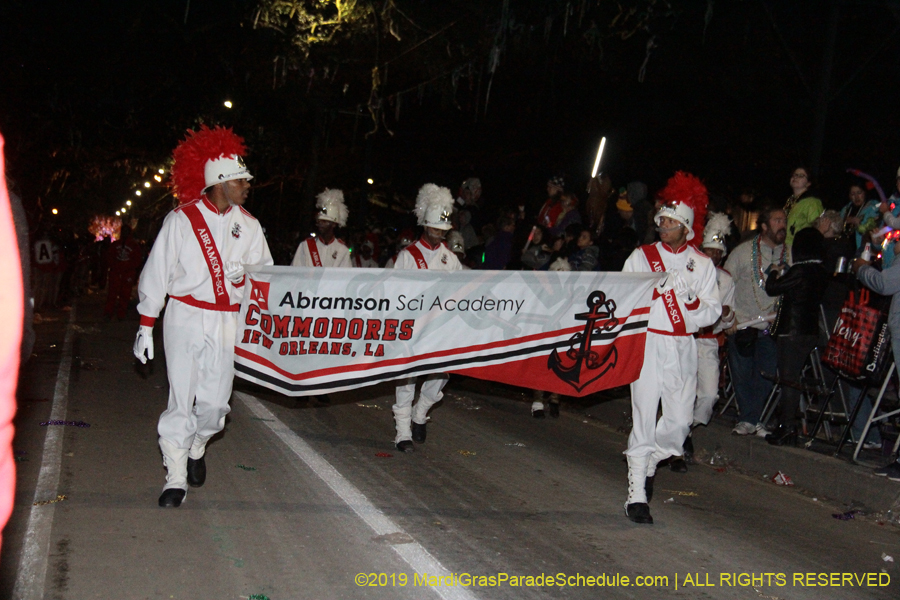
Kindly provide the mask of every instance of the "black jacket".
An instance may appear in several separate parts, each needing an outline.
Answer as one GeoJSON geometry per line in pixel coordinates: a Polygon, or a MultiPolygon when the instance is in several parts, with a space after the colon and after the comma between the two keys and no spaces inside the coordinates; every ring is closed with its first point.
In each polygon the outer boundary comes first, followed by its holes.
{"type": "Polygon", "coordinates": [[[773,297],[781,295],[782,299],[775,335],[817,335],[819,331],[819,305],[831,276],[822,263],[805,263],[792,266],[781,278],[774,270],[768,277],[765,288],[768,295],[773,297]]]}

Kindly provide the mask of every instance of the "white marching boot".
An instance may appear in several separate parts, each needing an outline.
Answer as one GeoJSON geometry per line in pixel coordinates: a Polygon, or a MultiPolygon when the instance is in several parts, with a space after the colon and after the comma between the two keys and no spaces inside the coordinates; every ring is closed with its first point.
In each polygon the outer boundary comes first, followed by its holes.
{"type": "Polygon", "coordinates": [[[645,489],[646,501],[648,504],[652,500],[655,475],[658,464],[667,457],[658,450],[648,457],[648,461],[644,489],[645,489]]]}
{"type": "Polygon", "coordinates": [[[205,452],[206,445],[211,436],[203,436],[195,435],[190,449],[188,454],[187,465],[187,482],[192,487],[201,487],[205,482],[206,477],[205,452]]]}
{"type": "Polygon", "coordinates": [[[625,504],[625,514],[632,522],[643,524],[652,524],[653,520],[650,514],[647,496],[645,490],[648,466],[651,456],[636,457],[628,456],[628,497],[625,504]]]}
{"type": "Polygon", "coordinates": [[[188,450],[175,447],[172,443],[160,437],[159,445],[163,455],[164,464],[167,470],[166,484],[159,500],[159,507],[179,507],[185,498],[188,485],[187,478],[187,470],[188,450]]]}

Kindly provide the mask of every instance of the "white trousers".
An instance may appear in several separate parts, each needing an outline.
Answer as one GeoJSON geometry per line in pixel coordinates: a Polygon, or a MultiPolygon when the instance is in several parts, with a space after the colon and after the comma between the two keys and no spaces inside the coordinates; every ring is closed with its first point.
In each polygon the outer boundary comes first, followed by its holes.
{"type": "Polygon", "coordinates": [[[431,407],[443,397],[441,390],[450,378],[447,374],[432,374],[424,377],[422,383],[418,401],[413,408],[417,378],[411,378],[407,379],[396,387],[396,402],[392,408],[395,419],[396,429],[395,443],[406,440],[411,440],[411,420],[419,424],[426,424],[427,414],[431,407]]]}
{"type": "Polygon", "coordinates": [[[643,366],[638,380],[631,384],[633,427],[628,439],[628,447],[625,454],[631,457],[642,457],[656,453],[656,458],[660,460],[668,457],[681,455],[683,443],[690,429],[696,390],[697,368],[697,351],[694,336],[668,336],[647,332],[643,366]],[[657,413],[661,401],[662,415],[657,422],[657,413]]]}
{"type": "Polygon", "coordinates": [[[720,370],[719,351],[718,341],[714,339],[696,339],[698,360],[696,399],[693,414],[693,422],[705,425],[709,423],[717,399],[720,370]]]}
{"type": "Polygon", "coordinates": [[[228,413],[234,375],[234,345],[238,313],[204,310],[170,299],[163,319],[165,355],[170,389],[167,409],[161,415],[158,424],[158,435],[176,448],[187,450],[191,448],[196,435],[207,439],[224,428],[225,417],[228,413]]]}

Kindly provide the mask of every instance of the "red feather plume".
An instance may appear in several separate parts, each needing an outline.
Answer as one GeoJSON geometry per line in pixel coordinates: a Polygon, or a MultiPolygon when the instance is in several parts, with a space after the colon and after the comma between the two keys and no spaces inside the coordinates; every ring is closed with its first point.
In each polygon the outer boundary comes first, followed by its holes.
{"type": "Polygon", "coordinates": [[[694,216],[692,228],[695,236],[690,243],[697,247],[702,241],[706,218],[708,202],[708,194],[707,189],[700,179],[689,173],[682,171],[677,171],[674,176],[669,179],[666,186],[658,193],[659,197],[669,204],[677,204],[684,203],[693,210],[694,216]]]}
{"type": "Polygon", "coordinates": [[[173,153],[173,165],[171,169],[170,185],[179,202],[183,204],[200,198],[205,185],[204,169],[207,161],[233,155],[244,156],[247,150],[243,138],[233,133],[232,129],[218,126],[211,129],[202,124],[199,131],[188,130],[185,139],[177,145],[173,153]]]}

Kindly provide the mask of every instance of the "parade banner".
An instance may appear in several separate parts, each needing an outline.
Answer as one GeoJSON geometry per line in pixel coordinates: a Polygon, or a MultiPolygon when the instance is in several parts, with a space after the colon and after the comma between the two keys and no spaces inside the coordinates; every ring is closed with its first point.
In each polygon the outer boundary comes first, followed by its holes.
{"type": "Polygon", "coordinates": [[[663,274],[637,273],[503,271],[457,271],[272,267],[247,267],[248,282],[239,317],[235,351],[236,375],[292,397],[346,390],[390,380],[447,372],[578,397],[632,382],[640,375],[652,292],[663,274]]]}

